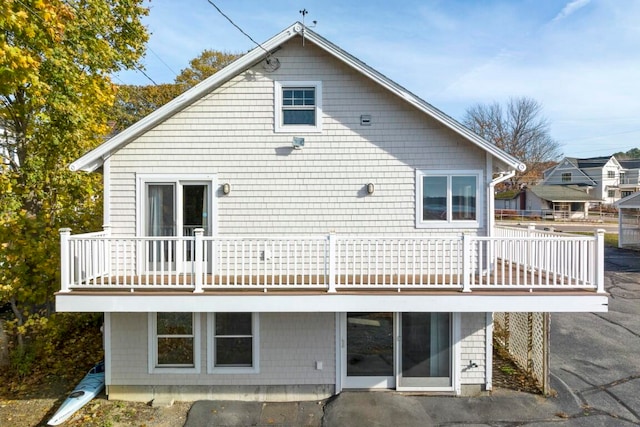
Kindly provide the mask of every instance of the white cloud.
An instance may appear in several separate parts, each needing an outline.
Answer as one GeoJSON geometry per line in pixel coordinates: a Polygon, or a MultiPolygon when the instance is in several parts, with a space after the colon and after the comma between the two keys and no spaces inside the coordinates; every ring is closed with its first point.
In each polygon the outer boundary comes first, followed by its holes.
{"type": "Polygon", "coordinates": [[[574,0],[569,3],[553,18],[552,22],[556,22],[565,18],[572,14],[578,10],[589,4],[591,0],[574,0]]]}

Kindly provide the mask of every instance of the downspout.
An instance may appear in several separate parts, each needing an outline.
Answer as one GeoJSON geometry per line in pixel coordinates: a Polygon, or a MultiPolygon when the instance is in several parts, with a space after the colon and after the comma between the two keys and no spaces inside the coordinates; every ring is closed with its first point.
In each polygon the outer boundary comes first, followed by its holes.
{"type": "Polygon", "coordinates": [[[494,210],[495,206],[494,191],[495,185],[505,181],[515,176],[516,172],[515,170],[512,170],[508,173],[502,174],[498,177],[494,179],[489,183],[487,201],[488,199],[488,222],[489,226],[488,233],[488,237],[492,237],[494,235],[495,221],[495,217],[494,210]]]}

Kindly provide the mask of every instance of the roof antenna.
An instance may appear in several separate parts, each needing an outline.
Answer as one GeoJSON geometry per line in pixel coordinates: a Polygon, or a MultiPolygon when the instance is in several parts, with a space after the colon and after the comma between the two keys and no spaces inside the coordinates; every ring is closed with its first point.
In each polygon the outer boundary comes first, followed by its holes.
{"type": "MultiPolygon", "coordinates": [[[[304,7],[303,9],[298,12],[302,15],[302,25],[303,23],[302,30],[302,44],[304,47],[305,43],[305,28],[306,30],[305,21],[305,16],[309,13],[304,7]]],[[[316,19],[313,21],[313,26],[308,27],[310,28],[314,28],[317,23],[316,19]]]]}

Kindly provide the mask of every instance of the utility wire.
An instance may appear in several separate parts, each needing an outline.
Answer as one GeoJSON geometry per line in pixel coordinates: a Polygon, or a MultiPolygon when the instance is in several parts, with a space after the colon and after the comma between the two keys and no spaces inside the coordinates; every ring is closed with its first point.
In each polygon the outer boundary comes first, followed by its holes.
{"type": "Polygon", "coordinates": [[[265,49],[261,44],[256,41],[241,28],[228,16],[211,0],[207,0],[209,4],[210,4],[225,18],[244,35],[255,44],[263,50],[264,50],[268,58],[271,55],[270,52],[265,49]]]}

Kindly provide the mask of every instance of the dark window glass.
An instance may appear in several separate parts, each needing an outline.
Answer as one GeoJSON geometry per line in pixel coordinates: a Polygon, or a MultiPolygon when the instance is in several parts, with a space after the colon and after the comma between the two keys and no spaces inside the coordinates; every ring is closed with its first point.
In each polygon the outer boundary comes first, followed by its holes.
{"type": "Polygon", "coordinates": [[[253,338],[252,317],[252,313],[216,313],[215,318],[215,366],[220,367],[249,367],[253,365],[253,338]]]}

